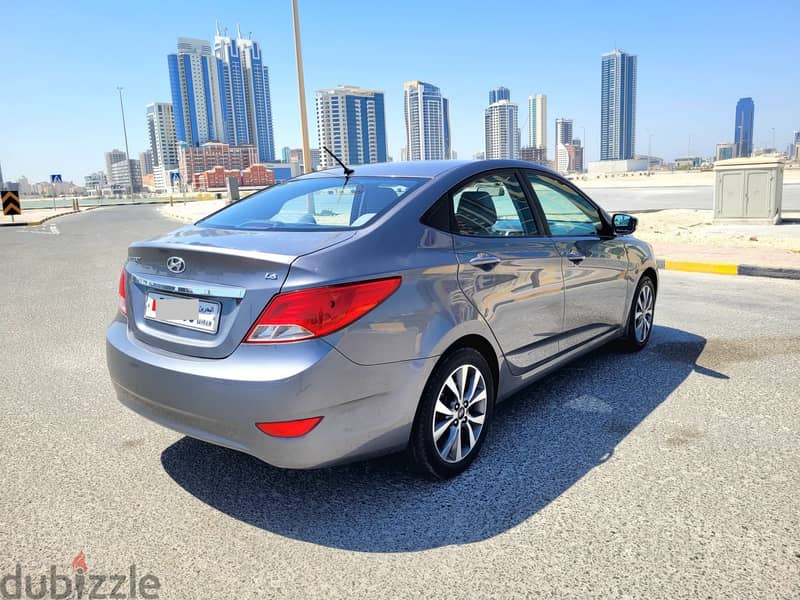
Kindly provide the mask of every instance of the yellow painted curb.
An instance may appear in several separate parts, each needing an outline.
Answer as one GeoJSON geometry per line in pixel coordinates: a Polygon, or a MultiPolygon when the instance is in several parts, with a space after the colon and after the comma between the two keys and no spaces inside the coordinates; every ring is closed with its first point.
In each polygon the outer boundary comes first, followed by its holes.
{"type": "Polygon", "coordinates": [[[738,275],[738,265],[725,263],[706,263],[683,261],[669,260],[665,260],[664,267],[667,270],[672,270],[692,272],[708,273],[728,275],[738,275]]]}

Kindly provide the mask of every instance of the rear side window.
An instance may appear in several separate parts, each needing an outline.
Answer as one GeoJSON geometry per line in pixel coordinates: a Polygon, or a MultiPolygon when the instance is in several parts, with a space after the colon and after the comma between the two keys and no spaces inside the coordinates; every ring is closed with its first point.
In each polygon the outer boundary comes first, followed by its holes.
{"type": "Polygon", "coordinates": [[[527,176],[545,215],[552,236],[573,236],[596,235],[601,234],[603,227],[603,222],[597,209],[583,197],[569,187],[555,179],[535,173],[528,173],[527,176]]]}
{"type": "Polygon", "coordinates": [[[350,229],[362,227],[373,221],[375,217],[395,204],[406,194],[423,183],[426,179],[418,178],[367,177],[324,177],[293,180],[256,193],[200,221],[198,225],[216,228],[251,230],[327,230],[350,229]]]}
{"type": "Polygon", "coordinates": [[[481,237],[531,236],[538,234],[534,218],[517,176],[513,173],[494,173],[474,179],[457,189],[452,194],[456,233],[463,235],[481,237]]]}

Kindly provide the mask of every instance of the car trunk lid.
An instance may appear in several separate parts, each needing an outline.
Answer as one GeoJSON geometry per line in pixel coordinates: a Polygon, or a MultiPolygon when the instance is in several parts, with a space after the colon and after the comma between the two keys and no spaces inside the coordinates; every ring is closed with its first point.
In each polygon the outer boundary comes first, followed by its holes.
{"type": "Polygon", "coordinates": [[[354,235],[353,231],[295,231],[291,232],[230,230],[188,226],[154,240],[132,244],[129,249],[126,280],[129,328],[137,339],[163,350],[201,358],[224,358],[234,351],[265,306],[280,289],[287,276],[290,265],[298,257],[341,242],[354,235]],[[166,299],[189,299],[195,301],[200,313],[197,320],[177,322],[156,317],[155,303],[166,299]]]}

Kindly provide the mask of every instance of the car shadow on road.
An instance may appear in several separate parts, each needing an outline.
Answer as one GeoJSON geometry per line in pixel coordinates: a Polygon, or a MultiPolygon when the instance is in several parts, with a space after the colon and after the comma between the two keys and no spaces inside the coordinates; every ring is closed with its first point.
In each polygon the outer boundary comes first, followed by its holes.
{"type": "Polygon", "coordinates": [[[694,370],[710,377],[727,377],[696,364],[707,343],[702,337],[677,329],[655,326],[649,348],[637,354],[626,354],[611,345],[579,359],[498,405],[495,421],[478,460],[462,475],[447,482],[432,482],[413,475],[400,455],[317,471],[291,471],[274,468],[246,455],[185,437],[163,451],[162,464],[169,475],[189,493],[225,514],[265,530],[291,538],[337,548],[367,552],[415,551],[487,539],[514,527],[547,506],[590,471],[612,457],[617,445],[677,388],[694,370]]]}

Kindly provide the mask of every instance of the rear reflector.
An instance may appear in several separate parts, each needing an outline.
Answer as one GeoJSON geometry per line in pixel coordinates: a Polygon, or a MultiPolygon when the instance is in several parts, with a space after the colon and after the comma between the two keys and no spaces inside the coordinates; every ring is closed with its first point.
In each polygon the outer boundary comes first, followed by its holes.
{"type": "Polygon", "coordinates": [[[322,417],[315,417],[305,419],[289,421],[256,423],[256,427],[264,433],[273,437],[286,438],[291,438],[300,437],[310,432],[322,419],[322,417]]]}
{"type": "Polygon", "coordinates": [[[118,306],[119,310],[122,315],[127,316],[126,297],[125,268],[122,269],[119,280],[118,295],[119,293],[118,306]]]}
{"type": "Polygon", "coordinates": [[[245,338],[245,343],[273,343],[288,342],[324,336],[334,332],[350,324],[366,314],[388,298],[399,286],[401,282],[400,276],[378,280],[306,289],[279,294],[273,298],[258,318],[245,338]]]}

